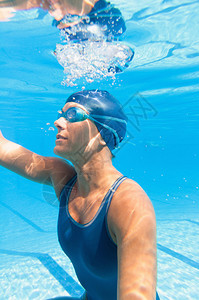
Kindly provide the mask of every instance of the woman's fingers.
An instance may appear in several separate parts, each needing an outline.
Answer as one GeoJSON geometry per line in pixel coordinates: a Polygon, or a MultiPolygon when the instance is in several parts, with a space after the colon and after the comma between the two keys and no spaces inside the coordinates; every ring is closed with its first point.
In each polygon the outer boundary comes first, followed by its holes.
{"type": "Polygon", "coordinates": [[[16,11],[14,8],[10,7],[6,8],[0,8],[0,21],[9,21],[11,17],[12,18],[14,15],[14,14],[16,11]]]}

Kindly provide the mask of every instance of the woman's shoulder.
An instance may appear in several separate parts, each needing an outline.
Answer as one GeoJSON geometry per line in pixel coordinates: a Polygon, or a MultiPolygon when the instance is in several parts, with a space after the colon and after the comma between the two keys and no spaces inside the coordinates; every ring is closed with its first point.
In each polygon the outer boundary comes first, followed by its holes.
{"type": "Polygon", "coordinates": [[[141,186],[137,182],[133,180],[128,178],[122,182],[122,183],[115,192],[111,202],[108,214],[108,222],[110,230],[116,236],[123,236],[132,234],[136,235],[137,226],[139,225],[139,234],[149,228],[153,231],[156,226],[155,214],[153,206],[148,196],[141,186]]]}
{"type": "Polygon", "coordinates": [[[143,213],[147,213],[153,216],[154,217],[155,216],[153,206],[151,201],[149,197],[142,187],[135,181],[129,178],[126,178],[120,185],[114,194],[111,202],[110,209],[110,213],[113,217],[115,220],[115,216],[119,213],[119,214],[124,216],[124,219],[127,214],[134,212],[132,213],[137,216],[141,215],[142,217],[143,213]]]}
{"type": "Polygon", "coordinates": [[[129,197],[129,194],[132,197],[136,196],[138,193],[140,197],[141,196],[147,196],[146,192],[144,190],[139,183],[134,180],[127,177],[126,178],[118,188],[117,191],[118,196],[121,195],[129,197]]]}

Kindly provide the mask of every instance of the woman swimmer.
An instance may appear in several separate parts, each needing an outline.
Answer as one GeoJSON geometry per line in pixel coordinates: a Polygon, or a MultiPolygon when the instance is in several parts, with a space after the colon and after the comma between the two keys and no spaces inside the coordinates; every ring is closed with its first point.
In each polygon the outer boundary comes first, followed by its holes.
{"type": "Polygon", "coordinates": [[[156,292],[156,224],[154,210],[150,200],[138,183],[122,175],[112,164],[112,152],[124,138],[126,130],[126,124],[127,120],[118,101],[106,91],[91,90],[78,92],[70,96],[59,114],[55,124],[58,131],[54,152],[64,159],[52,157],[44,157],[34,153],[8,140],[1,133],[0,140],[0,164],[5,167],[29,179],[43,184],[52,185],[60,202],[58,224],[58,236],[61,247],[72,262],[79,280],[85,290],[84,299],[93,300],[126,300],[145,299],[150,300],[159,298],[156,292]],[[68,164],[65,159],[69,160],[73,165],[68,164]]]}
{"type": "Polygon", "coordinates": [[[5,0],[0,3],[0,22],[8,19],[18,10],[28,10],[34,8],[41,8],[48,11],[54,18],[53,25],[60,29],[66,30],[65,33],[67,40],[78,42],[94,37],[98,37],[99,33],[93,30],[93,25],[97,26],[100,33],[110,41],[117,38],[123,34],[126,30],[125,22],[119,9],[115,7],[105,0],[31,0],[5,0]],[[68,32],[68,29],[72,28],[76,27],[76,28],[68,32]]]}

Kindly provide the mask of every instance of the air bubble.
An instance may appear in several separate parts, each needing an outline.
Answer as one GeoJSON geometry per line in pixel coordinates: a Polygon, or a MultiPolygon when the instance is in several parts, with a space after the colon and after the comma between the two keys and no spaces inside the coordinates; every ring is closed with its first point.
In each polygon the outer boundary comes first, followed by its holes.
{"type": "MultiPolygon", "coordinates": [[[[133,51],[127,46],[118,42],[112,42],[111,43],[103,39],[103,36],[98,35],[95,29],[95,38],[98,40],[92,40],[92,37],[89,41],[73,42],[67,40],[67,34],[65,34],[65,44],[56,44],[56,49],[55,51],[57,60],[64,69],[65,77],[62,82],[62,85],[72,86],[76,86],[78,80],[83,79],[83,85],[87,82],[90,83],[97,79],[98,80],[107,79],[111,78],[114,82],[116,73],[120,71],[121,72],[127,67],[127,63],[131,61],[133,56],[133,51]]],[[[90,30],[91,34],[95,28],[90,26],[90,30]]],[[[110,41],[112,40],[112,34],[108,37],[110,41]]]]}

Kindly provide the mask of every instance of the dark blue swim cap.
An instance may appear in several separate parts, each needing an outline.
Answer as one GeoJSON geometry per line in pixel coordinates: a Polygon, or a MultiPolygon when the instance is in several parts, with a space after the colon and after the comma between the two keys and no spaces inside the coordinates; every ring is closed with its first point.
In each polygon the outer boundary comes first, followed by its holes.
{"type": "Polygon", "coordinates": [[[109,149],[111,151],[118,147],[117,140],[118,137],[118,142],[120,142],[124,139],[126,132],[127,119],[118,100],[111,95],[111,94],[106,91],[102,90],[85,90],[73,94],[67,99],[66,103],[70,102],[74,102],[80,104],[85,107],[91,117],[92,117],[98,122],[94,122],[97,128],[109,149]],[[98,123],[99,122],[112,129],[111,131],[98,123]],[[115,132],[116,134],[113,133],[112,130],[115,132]]]}

